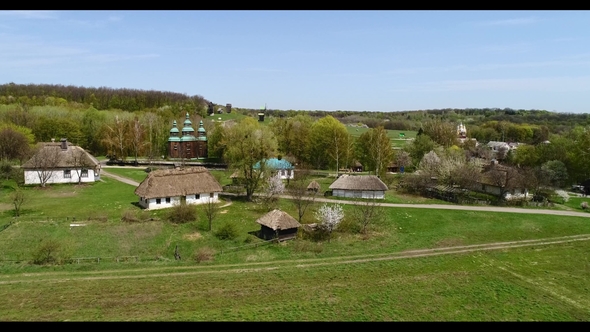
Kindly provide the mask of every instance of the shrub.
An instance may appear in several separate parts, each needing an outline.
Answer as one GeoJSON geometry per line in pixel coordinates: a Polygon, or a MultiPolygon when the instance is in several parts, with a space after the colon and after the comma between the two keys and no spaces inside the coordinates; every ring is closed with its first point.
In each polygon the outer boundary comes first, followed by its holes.
{"type": "Polygon", "coordinates": [[[33,263],[38,265],[53,264],[62,264],[64,260],[61,254],[62,250],[61,244],[55,240],[48,239],[44,241],[37,247],[33,253],[33,263]]]}
{"type": "Polygon", "coordinates": [[[185,204],[178,204],[171,208],[168,214],[168,220],[174,223],[185,223],[195,221],[197,220],[197,211],[195,205],[185,204]]]}
{"type": "Polygon", "coordinates": [[[212,249],[208,247],[202,247],[195,251],[194,258],[194,260],[198,263],[206,261],[210,261],[214,259],[214,257],[215,251],[212,249]]]}
{"type": "Polygon", "coordinates": [[[136,215],[136,212],[132,210],[127,210],[123,212],[121,219],[121,221],[128,222],[138,222],[139,220],[136,215]]]}
{"type": "Polygon", "coordinates": [[[588,209],[588,203],[586,202],[582,202],[581,204],[581,208],[584,210],[588,209]]]}
{"type": "Polygon", "coordinates": [[[223,240],[228,239],[230,240],[236,238],[238,234],[238,232],[234,224],[230,222],[225,222],[227,223],[223,224],[215,234],[216,237],[223,240]]]}
{"type": "Polygon", "coordinates": [[[124,210],[121,220],[125,222],[143,222],[151,219],[149,214],[147,211],[130,209],[125,211],[124,210]]]}
{"type": "Polygon", "coordinates": [[[294,250],[298,252],[307,252],[320,253],[323,251],[323,247],[321,243],[316,243],[304,240],[297,240],[295,241],[294,242],[294,250]]]}

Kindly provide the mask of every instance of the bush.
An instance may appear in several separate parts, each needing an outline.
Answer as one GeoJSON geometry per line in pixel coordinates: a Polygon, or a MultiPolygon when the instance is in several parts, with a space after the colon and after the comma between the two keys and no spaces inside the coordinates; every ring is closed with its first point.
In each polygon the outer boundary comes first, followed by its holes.
{"type": "Polygon", "coordinates": [[[63,264],[65,258],[61,256],[62,251],[62,247],[60,243],[54,240],[49,239],[44,241],[37,247],[33,253],[33,263],[38,265],[53,264],[63,264]]]}
{"type": "Polygon", "coordinates": [[[198,263],[206,261],[210,261],[214,259],[214,257],[215,251],[212,249],[208,247],[202,247],[197,250],[194,255],[194,260],[198,263]]]}
{"type": "MultiPolygon", "coordinates": [[[[150,220],[151,218],[148,212],[147,211],[130,209],[125,211],[124,210],[122,217],[121,216],[121,221],[128,222],[142,222],[150,220]]],[[[103,216],[105,220],[99,219],[97,220],[106,221],[106,216],[103,216]]]]}
{"type": "Polygon", "coordinates": [[[171,208],[168,215],[168,220],[174,223],[185,223],[195,221],[197,220],[197,211],[195,205],[183,204],[178,204],[171,208]]]}
{"type": "Polygon", "coordinates": [[[588,203],[586,202],[582,202],[581,204],[581,208],[584,210],[588,209],[588,203]]]}
{"type": "Polygon", "coordinates": [[[340,223],[337,230],[338,232],[347,233],[360,233],[362,229],[361,225],[356,221],[352,218],[344,218],[340,223]]]}
{"type": "Polygon", "coordinates": [[[215,233],[215,236],[223,240],[227,239],[231,240],[237,237],[238,233],[238,232],[234,224],[230,222],[226,222],[226,223],[222,225],[220,229],[215,233]]]}
{"type": "Polygon", "coordinates": [[[317,243],[311,242],[304,240],[298,240],[294,241],[294,250],[298,252],[307,252],[320,253],[323,251],[323,247],[321,243],[317,243]]]}
{"type": "Polygon", "coordinates": [[[0,177],[6,180],[10,179],[12,176],[13,168],[11,163],[7,161],[4,160],[0,162],[0,177]]]}

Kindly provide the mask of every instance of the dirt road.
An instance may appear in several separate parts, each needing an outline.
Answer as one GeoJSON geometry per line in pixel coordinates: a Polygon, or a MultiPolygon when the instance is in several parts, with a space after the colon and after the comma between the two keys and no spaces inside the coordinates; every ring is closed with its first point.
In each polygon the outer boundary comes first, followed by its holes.
{"type": "Polygon", "coordinates": [[[445,255],[454,255],[475,252],[494,250],[503,250],[515,248],[544,246],[590,240],[590,234],[577,235],[549,238],[480,244],[426,249],[408,250],[399,252],[318,258],[261,262],[223,265],[196,265],[172,267],[166,266],[153,268],[71,272],[47,272],[4,275],[0,276],[0,285],[20,283],[51,282],[61,282],[73,280],[105,280],[147,278],[205,274],[260,272],[280,269],[309,268],[331,265],[356,264],[371,262],[445,255]],[[169,272],[175,270],[179,272],[169,272]]]}

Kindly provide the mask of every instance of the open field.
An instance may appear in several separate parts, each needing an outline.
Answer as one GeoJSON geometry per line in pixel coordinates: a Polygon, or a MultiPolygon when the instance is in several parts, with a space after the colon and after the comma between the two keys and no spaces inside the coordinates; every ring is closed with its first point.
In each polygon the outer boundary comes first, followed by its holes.
{"type": "Polygon", "coordinates": [[[499,250],[490,250],[422,257],[408,256],[383,260],[292,263],[285,261],[259,265],[212,267],[200,266],[184,269],[152,269],[105,272],[50,273],[4,276],[0,277],[0,293],[5,300],[0,303],[0,319],[4,321],[59,321],[63,320],[80,321],[97,320],[144,321],[396,321],[587,321],[590,317],[590,293],[587,280],[590,270],[590,263],[586,254],[590,248],[590,241],[582,241],[499,250]]]}
{"type": "MultiPolygon", "coordinates": [[[[389,130],[385,130],[387,131],[387,135],[390,139],[393,147],[397,147],[399,148],[403,147],[411,141],[409,139],[415,138],[417,133],[416,131],[389,130]],[[404,133],[404,139],[400,139],[400,133],[404,133]]],[[[346,126],[347,132],[353,136],[353,137],[357,138],[361,135],[369,130],[369,128],[346,126]]]]}
{"type": "MultiPolygon", "coordinates": [[[[337,321],[545,320],[565,321],[590,319],[590,261],[587,254],[590,249],[590,219],[582,217],[409,208],[387,208],[385,220],[371,224],[367,235],[358,233],[358,228],[348,217],[329,242],[306,239],[301,232],[299,239],[278,244],[268,244],[249,233],[261,229],[255,220],[266,212],[263,206],[237,199],[225,201],[210,233],[202,209],[198,209],[199,221],[183,224],[173,224],[166,220],[167,210],[147,212],[153,221],[122,223],[121,214],[127,210],[139,212],[132,186],[104,177],[103,181],[88,185],[56,185],[45,189],[25,188],[30,199],[24,207],[23,216],[0,232],[0,294],[5,300],[0,306],[0,320],[136,320],[337,321]],[[102,261],[92,260],[53,266],[40,266],[29,263],[42,241],[49,239],[60,244],[59,253],[63,258],[100,257],[102,261]],[[221,240],[213,234],[227,223],[234,224],[238,235],[234,240],[221,240]],[[195,254],[204,249],[210,250],[210,259],[197,264],[195,254]],[[139,261],[116,262],[116,257],[135,256],[139,261]],[[175,262],[173,255],[176,245],[183,259],[175,262]],[[74,218],[85,226],[71,227],[74,218]]],[[[8,198],[9,189],[6,185],[0,192],[0,228],[13,220],[8,198]]],[[[128,168],[108,168],[109,172],[138,179],[144,170],[128,168]]],[[[290,200],[279,200],[279,207],[293,216],[298,215],[290,200]]],[[[322,203],[316,202],[303,218],[304,223],[316,222],[312,214],[322,203]]],[[[355,205],[343,205],[345,214],[350,216],[355,205]]],[[[332,179],[318,177],[323,189],[332,179]]]]}

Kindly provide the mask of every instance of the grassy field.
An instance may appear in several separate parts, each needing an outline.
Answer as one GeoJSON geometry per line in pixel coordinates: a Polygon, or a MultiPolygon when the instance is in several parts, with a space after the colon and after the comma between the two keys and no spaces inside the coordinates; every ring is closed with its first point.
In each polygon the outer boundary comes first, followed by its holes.
{"type": "MultiPolygon", "coordinates": [[[[139,211],[132,186],[103,177],[103,182],[80,186],[56,185],[46,189],[26,188],[29,199],[20,218],[0,233],[0,294],[5,300],[0,305],[0,320],[235,320],[239,321],[316,320],[338,321],[437,320],[590,320],[590,281],[589,241],[462,254],[345,264],[341,257],[387,255],[408,250],[547,238],[590,233],[588,218],[541,215],[402,208],[388,208],[386,220],[370,225],[369,234],[361,234],[348,217],[329,242],[307,239],[301,234],[296,240],[278,244],[267,244],[250,233],[261,229],[255,221],[267,211],[263,206],[238,200],[226,201],[209,233],[202,208],[197,222],[174,224],[166,220],[166,210],[150,212],[151,221],[132,223],[121,222],[121,215],[125,210],[139,211]],[[44,266],[30,264],[31,258],[42,242],[49,239],[60,243],[59,254],[65,257],[102,257],[101,263],[90,260],[71,264],[44,266]],[[237,238],[222,241],[213,234],[229,222],[237,229],[237,238]],[[210,260],[196,263],[196,252],[210,250],[210,260]],[[139,262],[116,263],[115,257],[136,256],[139,262]],[[183,256],[181,261],[173,260],[175,246],[183,256]],[[86,226],[70,227],[74,217],[86,226]]],[[[0,228],[13,220],[8,198],[10,189],[6,186],[0,190],[0,228]]],[[[297,212],[289,200],[280,200],[279,207],[295,217],[297,212]]],[[[321,205],[317,202],[304,216],[304,223],[316,222],[312,214],[321,205]]],[[[126,176],[135,169],[121,168],[118,174],[126,176]]],[[[323,188],[331,183],[330,179],[318,177],[323,188]]],[[[354,206],[343,205],[346,216],[350,216],[354,206]]]]}
{"type": "MultiPolygon", "coordinates": [[[[392,146],[400,148],[412,141],[409,140],[416,137],[417,132],[415,131],[386,130],[389,137],[392,143],[392,146]],[[404,133],[404,139],[400,139],[400,133],[404,133]]],[[[368,128],[346,126],[348,133],[352,135],[353,137],[357,138],[364,133],[370,129],[368,128]]]]}
{"type": "Polygon", "coordinates": [[[0,278],[0,292],[4,300],[0,304],[0,320],[5,321],[157,321],[469,321],[588,321],[590,317],[590,295],[587,279],[590,272],[587,253],[590,248],[588,241],[547,247],[514,249],[507,251],[481,252],[462,255],[404,259],[376,262],[299,267],[289,263],[272,265],[267,268],[233,268],[209,269],[205,267],[186,270],[152,271],[139,270],[116,274],[69,273],[65,274],[43,274],[15,279],[0,278]]]}

